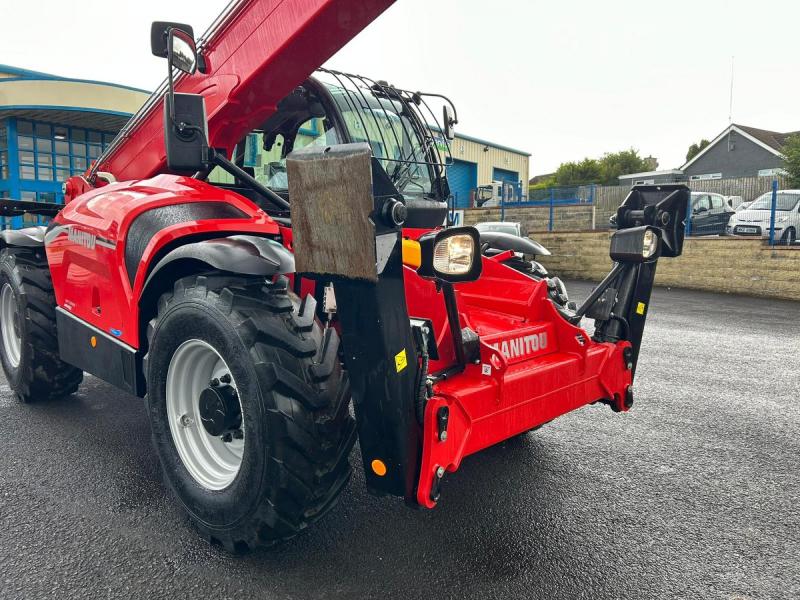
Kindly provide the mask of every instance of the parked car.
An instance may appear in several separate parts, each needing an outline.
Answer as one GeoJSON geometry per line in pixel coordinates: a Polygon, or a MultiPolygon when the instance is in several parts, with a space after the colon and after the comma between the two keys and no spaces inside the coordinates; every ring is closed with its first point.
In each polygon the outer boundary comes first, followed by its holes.
{"type": "Polygon", "coordinates": [[[729,221],[736,212],[727,201],[727,197],[717,193],[699,192],[691,192],[692,211],[689,234],[694,236],[715,235],[724,235],[729,221]]]}
{"type": "MultiPolygon", "coordinates": [[[[728,224],[727,230],[729,234],[741,236],[755,236],[769,239],[772,201],[772,192],[767,192],[758,198],[746,209],[738,212],[733,216],[728,224]]],[[[775,221],[774,225],[775,229],[774,239],[784,244],[789,245],[795,244],[800,230],[800,190],[786,190],[777,192],[775,221]]]]}
{"type": "MultiPolygon", "coordinates": [[[[706,192],[691,192],[691,203],[692,209],[689,235],[695,236],[718,235],[725,235],[728,222],[736,212],[733,207],[735,200],[741,198],[736,196],[725,196],[721,194],[706,192]]],[[[609,223],[612,228],[616,228],[616,213],[609,218],[609,223]]]]}
{"type": "Polygon", "coordinates": [[[527,237],[527,229],[519,222],[503,221],[501,222],[486,222],[478,223],[476,226],[479,232],[485,231],[505,233],[520,237],[527,237]]]}

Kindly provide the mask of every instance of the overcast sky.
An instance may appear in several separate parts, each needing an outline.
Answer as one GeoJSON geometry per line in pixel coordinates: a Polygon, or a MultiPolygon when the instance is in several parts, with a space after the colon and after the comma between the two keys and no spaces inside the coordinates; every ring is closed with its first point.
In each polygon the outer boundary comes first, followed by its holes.
{"type": "MultiPolygon", "coordinates": [[[[800,130],[800,3],[796,0],[719,0],[621,1],[400,0],[329,61],[328,66],[388,80],[401,87],[445,93],[458,107],[459,131],[531,152],[531,175],[552,171],[562,162],[632,147],[659,160],[661,169],[681,166],[688,146],[702,137],[713,138],[728,124],[731,56],[735,57],[733,122],[778,131],[800,130]]],[[[191,22],[198,36],[225,5],[225,0],[142,0],[119,2],[84,0],[8,0],[3,8],[4,29],[0,38],[0,63],[74,77],[107,80],[152,90],[163,78],[166,66],[149,52],[149,23],[155,19],[191,22]]]]}

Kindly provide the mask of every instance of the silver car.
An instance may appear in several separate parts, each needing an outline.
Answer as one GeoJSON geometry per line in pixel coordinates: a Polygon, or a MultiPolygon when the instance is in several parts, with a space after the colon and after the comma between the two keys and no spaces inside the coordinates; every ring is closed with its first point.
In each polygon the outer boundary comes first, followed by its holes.
{"type": "MultiPolygon", "coordinates": [[[[772,201],[772,192],[767,192],[758,198],[744,210],[737,211],[730,219],[725,232],[732,235],[769,238],[772,201]]],[[[800,190],[784,190],[777,192],[776,207],[774,229],[775,227],[774,239],[782,244],[791,245],[796,243],[798,233],[800,229],[800,190]]]]}

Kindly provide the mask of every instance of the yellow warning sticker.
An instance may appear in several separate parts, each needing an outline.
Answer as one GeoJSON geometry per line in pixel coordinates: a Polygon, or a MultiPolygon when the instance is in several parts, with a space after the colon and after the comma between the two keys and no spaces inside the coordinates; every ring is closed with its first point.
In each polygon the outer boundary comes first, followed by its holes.
{"type": "Polygon", "coordinates": [[[394,360],[395,358],[396,371],[399,373],[407,367],[407,358],[405,348],[395,355],[394,360]]]}
{"type": "Polygon", "coordinates": [[[646,307],[645,303],[641,302],[640,301],[637,305],[636,309],[636,313],[640,315],[644,315],[646,307]]]}

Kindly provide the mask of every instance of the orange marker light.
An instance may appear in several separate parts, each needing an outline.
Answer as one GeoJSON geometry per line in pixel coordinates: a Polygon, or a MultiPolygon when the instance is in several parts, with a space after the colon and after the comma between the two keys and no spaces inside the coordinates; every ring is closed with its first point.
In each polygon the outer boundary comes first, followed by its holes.
{"type": "Polygon", "coordinates": [[[385,476],[387,472],[387,468],[384,462],[378,459],[374,459],[371,463],[371,467],[373,471],[376,475],[381,477],[385,476]]]}
{"type": "Polygon", "coordinates": [[[421,250],[419,242],[412,240],[402,239],[402,254],[403,264],[417,269],[421,264],[421,250]]]}
{"type": "Polygon", "coordinates": [[[91,336],[90,341],[91,346],[94,348],[97,346],[97,339],[95,336],[91,336]]]}

